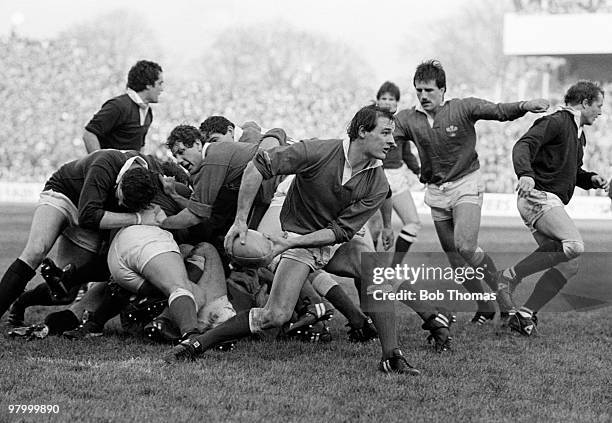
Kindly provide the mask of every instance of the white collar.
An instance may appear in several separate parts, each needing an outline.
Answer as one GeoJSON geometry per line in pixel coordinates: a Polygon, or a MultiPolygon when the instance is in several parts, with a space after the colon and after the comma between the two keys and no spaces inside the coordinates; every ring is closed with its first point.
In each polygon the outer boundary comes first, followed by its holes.
{"type": "Polygon", "coordinates": [[[572,114],[577,127],[578,139],[582,135],[583,129],[582,125],[581,124],[581,112],[570,106],[565,105],[567,106],[560,106],[560,110],[565,110],[571,113],[572,114]]]}
{"type": "Polygon", "coordinates": [[[205,158],[207,150],[210,146],[213,143],[207,142],[205,143],[204,144],[202,150],[202,158],[205,158]]]}
{"type": "MultiPolygon", "coordinates": [[[[430,126],[431,127],[433,127],[434,121],[434,117],[424,110],[421,103],[417,101],[417,103],[415,107],[415,110],[424,114],[426,114],[425,115],[430,126]]],[[[444,100],[440,105],[440,107],[444,106],[445,102],[444,100]]]]}
{"type": "Polygon", "coordinates": [[[344,185],[354,176],[355,176],[361,172],[378,167],[382,166],[383,163],[382,160],[376,159],[372,161],[365,167],[360,171],[353,174],[351,165],[348,157],[350,141],[347,137],[343,141],[343,149],[345,160],[343,171],[342,180],[342,185],[344,185]]]}
{"type": "Polygon", "coordinates": [[[127,88],[126,93],[139,107],[146,106],[148,106],[148,103],[144,102],[140,96],[137,92],[130,88],[127,88]]]}

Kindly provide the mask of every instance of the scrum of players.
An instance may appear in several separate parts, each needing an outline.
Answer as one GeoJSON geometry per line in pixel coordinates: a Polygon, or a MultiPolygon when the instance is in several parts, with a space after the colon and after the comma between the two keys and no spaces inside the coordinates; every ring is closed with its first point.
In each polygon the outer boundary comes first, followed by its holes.
{"type": "MultiPolygon", "coordinates": [[[[232,350],[240,338],[264,335],[326,343],[332,339],[327,323],[336,310],[346,318],[350,342],[368,342],[378,338],[382,351],[377,370],[385,373],[419,375],[400,349],[393,302],[376,302],[361,290],[361,254],[378,250],[394,252],[391,266],[409,260],[409,249],[416,240],[421,224],[410,192],[411,178],[417,177],[426,187],[425,196],[441,246],[452,267],[479,267],[483,277],[461,285],[470,293],[494,292],[496,301],[478,301],[472,324],[483,325],[498,316],[503,327],[529,337],[536,331],[538,311],[551,300],[576,273],[584,244],[577,228],[564,210],[577,186],[586,189],[608,189],[605,178],[581,168],[586,139],[582,127],[592,125],[601,113],[604,91],[595,83],[580,80],[567,90],[563,108],[539,118],[515,144],[511,161],[518,179],[518,209],[539,247],[511,268],[499,269],[478,242],[484,187],[480,176],[474,124],[479,120],[513,121],[529,113],[545,113],[550,106],[545,98],[497,104],[478,98],[446,99],[446,74],[440,62],[431,59],[418,65],[413,80],[418,102],[414,107],[397,111],[401,90],[389,81],[380,86],[375,102],[356,111],[343,139],[292,140],[281,128],[265,130],[252,121],[238,126],[222,116],[208,116],[199,127],[178,124],[168,135],[166,144],[174,160],[164,161],[142,152],[153,116],[150,104],[157,103],[164,88],[162,67],[142,59],[128,73],[126,93],[106,101],[84,129],[83,139],[88,155],[63,165],[46,182],[34,214],[26,247],[5,271],[0,283],[0,317],[6,314],[10,337],[34,339],[55,335],[77,340],[103,335],[104,324],[117,315],[126,331],[172,345],[162,357],[168,363],[197,359],[210,349],[232,350]],[[249,229],[263,233],[270,251],[263,261],[237,260],[237,249],[249,242],[249,229]],[[512,293],[524,277],[544,271],[524,305],[515,304],[512,293]],[[47,314],[42,322],[26,325],[25,310],[33,305],[67,305],[65,309],[47,314]],[[361,295],[357,304],[331,275],[351,277],[361,295]],[[394,209],[404,225],[396,239],[391,224],[394,209]],[[25,290],[39,267],[44,283],[25,290]],[[89,289],[75,302],[78,290],[89,285],[89,289]],[[55,245],[55,259],[46,257],[55,245]],[[410,143],[417,149],[419,159],[411,152],[410,143]]],[[[453,313],[431,302],[409,299],[402,301],[419,315],[433,350],[441,353],[451,349],[453,313]]]]}

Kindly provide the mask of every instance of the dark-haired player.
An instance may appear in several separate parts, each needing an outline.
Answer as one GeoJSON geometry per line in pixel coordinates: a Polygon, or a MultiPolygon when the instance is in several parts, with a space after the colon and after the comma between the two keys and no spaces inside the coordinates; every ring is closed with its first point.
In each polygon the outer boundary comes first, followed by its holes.
{"type": "Polygon", "coordinates": [[[82,137],[88,154],[99,149],[142,150],[145,143],[145,137],[153,119],[152,111],[149,105],[153,103],[157,103],[164,88],[163,72],[160,65],[152,61],[142,60],[132,66],[128,73],[126,93],[113,98],[105,102],[100,109],[92,118],[86,126],[82,137]]]}
{"type": "MultiPolygon", "coordinates": [[[[426,184],[425,203],[430,206],[433,220],[442,248],[447,254],[452,265],[459,267],[468,265],[485,269],[485,280],[496,293],[500,311],[506,315],[512,308],[507,287],[498,287],[494,273],[496,269],[492,260],[478,245],[478,237],[484,188],[479,170],[480,166],[476,149],[475,123],[479,120],[490,120],[505,121],[517,119],[527,112],[541,113],[548,109],[549,102],[542,99],[509,103],[494,103],[476,98],[452,99],[445,102],[446,76],[442,65],[437,60],[429,60],[418,65],[413,80],[419,102],[416,107],[400,111],[396,116],[396,128],[394,136],[398,143],[412,141],[416,145],[421,163],[420,181],[426,184]]],[[[478,311],[471,322],[482,323],[494,317],[495,312],[490,303],[480,302],[478,311]]],[[[474,293],[484,291],[481,282],[475,279],[463,284],[467,290],[474,293]]]]}
{"type": "MultiPolygon", "coordinates": [[[[175,347],[165,360],[171,361],[191,358],[227,340],[241,338],[268,328],[280,326],[288,321],[295,306],[302,286],[309,273],[320,268],[339,275],[360,279],[361,253],[372,250],[354,235],[378,209],[388,195],[389,187],[382,169],[382,160],[393,145],[394,118],[387,110],[369,106],[357,111],[348,128],[349,138],[344,140],[309,140],[257,153],[245,171],[240,190],[239,205],[234,224],[225,237],[226,250],[231,254],[233,241],[238,236],[243,243],[246,235],[248,213],[262,181],[280,174],[296,174],[281,211],[282,229],[287,232],[287,238],[272,237],[274,254],[282,256],[274,277],[269,299],[264,308],[255,308],[244,312],[202,335],[187,340],[175,347]]],[[[375,305],[368,295],[363,297],[372,310],[371,316],[377,328],[383,351],[379,369],[387,374],[392,372],[415,374],[420,373],[407,363],[398,347],[393,304],[386,302],[375,305]]]]}
{"type": "Polygon", "coordinates": [[[499,273],[501,281],[514,288],[524,277],[545,270],[524,306],[510,316],[509,328],[527,336],[531,335],[536,325],[534,314],[550,301],[577,272],[579,258],[585,249],[582,238],[574,223],[563,208],[571,199],[576,186],[584,189],[609,188],[605,178],[593,172],[582,170],[583,156],[586,139],[583,128],[592,125],[602,112],[604,92],[598,85],[589,81],[579,81],[568,89],[564,98],[565,106],[555,113],[538,119],[526,133],[518,140],[513,149],[513,163],[516,174],[519,179],[517,207],[525,224],[530,228],[539,248],[515,265],[499,273]]]}
{"type": "Polygon", "coordinates": [[[0,317],[20,294],[54,244],[58,241],[58,264],[60,268],[69,263],[79,268],[96,259],[106,230],[136,224],[159,225],[162,219],[158,209],[148,207],[155,195],[153,179],[146,160],[134,152],[122,152],[115,150],[102,150],[90,154],[81,159],[67,163],[52,175],[46,183],[33,217],[27,244],[19,257],[9,266],[0,282],[0,317]]]}

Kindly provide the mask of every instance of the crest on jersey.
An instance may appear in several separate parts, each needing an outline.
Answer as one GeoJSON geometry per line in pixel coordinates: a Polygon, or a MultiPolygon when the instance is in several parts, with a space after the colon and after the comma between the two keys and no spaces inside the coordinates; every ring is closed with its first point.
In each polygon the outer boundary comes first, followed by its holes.
{"type": "Polygon", "coordinates": [[[457,133],[458,129],[458,127],[453,125],[451,125],[444,129],[449,137],[455,137],[457,133]]]}

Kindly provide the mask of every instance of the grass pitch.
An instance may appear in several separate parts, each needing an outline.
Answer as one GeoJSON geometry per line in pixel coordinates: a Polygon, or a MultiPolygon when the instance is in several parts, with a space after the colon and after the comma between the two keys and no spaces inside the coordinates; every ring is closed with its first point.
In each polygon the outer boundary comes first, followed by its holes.
{"type": "MultiPolygon", "coordinates": [[[[425,332],[420,329],[420,319],[398,304],[400,343],[410,362],[422,370],[420,377],[385,376],[375,371],[379,355],[379,344],[355,345],[347,343],[343,317],[332,319],[333,342],[325,345],[294,342],[240,342],[232,353],[209,352],[197,362],[173,366],[163,365],[160,358],[167,348],[123,335],[116,320],[107,325],[106,337],[77,342],[54,337],[39,341],[10,340],[6,337],[5,318],[0,324],[0,422],[33,421],[264,421],[268,422],[307,421],[564,421],[607,422],[612,420],[612,375],[610,349],[612,343],[611,308],[604,308],[588,312],[540,313],[540,336],[528,339],[511,335],[493,326],[474,327],[467,324],[471,314],[460,314],[454,333],[454,352],[437,356],[425,343],[425,332]],[[9,414],[9,405],[59,405],[58,414],[9,414]]],[[[32,206],[2,205],[0,209],[0,270],[4,271],[26,242],[32,211],[32,206]]],[[[535,246],[528,232],[516,222],[505,220],[485,222],[481,231],[481,243],[488,251],[529,251],[535,246]]],[[[608,251],[611,231],[609,222],[580,224],[589,251],[608,251]]],[[[431,224],[426,223],[415,251],[440,251],[431,224]]],[[[51,308],[34,308],[25,316],[30,323],[41,319],[51,308]]]]}

